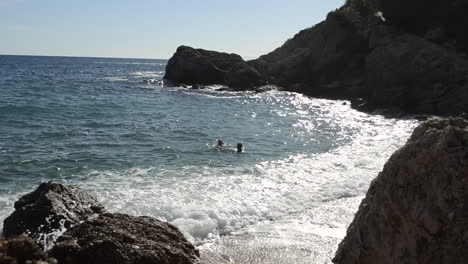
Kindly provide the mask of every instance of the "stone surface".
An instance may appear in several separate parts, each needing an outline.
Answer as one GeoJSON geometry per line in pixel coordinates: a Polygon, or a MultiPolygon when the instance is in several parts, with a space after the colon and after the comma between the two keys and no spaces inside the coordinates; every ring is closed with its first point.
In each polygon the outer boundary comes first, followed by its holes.
{"type": "Polygon", "coordinates": [[[231,70],[226,74],[225,79],[225,84],[228,86],[237,90],[251,90],[266,84],[264,77],[260,75],[258,71],[253,67],[243,62],[244,63],[239,63],[233,66],[231,70]]]}
{"type": "Polygon", "coordinates": [[[426,263],[450,263],[457,264],[468,263],[468,191],[468,120],[459,117],[457,118],[431,120],[421,124],[414,132],[405,146],[392,155],[382,171],[372,183],[354,219],[347,232],[347,236],[341,243],[333,261],[337,264],[388,264],[405,263],[409,264],[426,263]]]}
{"type": "Polygon", "coordinates": [[[20,235],[25,233],[32,237],[43,247],[52,242],[47,240],[54,238],[45,235],[60,230],[64,228],[68,228],[78,223],[105,211],[102,205],[93,197],[75,186],[65,186],[57,183],[49,182],[39,184],[39,187],[34,191],[21,197],[15,204],[15,211],[8,217],[4,220],[3,233],[3,237],[10,237],[20,235]]]}
{"type": "Polygon", "coordinates": [[[172,81],[191,85],[194,84],[208,85],[215,84],[225,84],[225,74],[230,71],[234,65],[241,63],[245,63],[243,59],[237,54],[231,54],[192,48],[187,46],[180,46],[168,62],[164,79],[172,81]]]}
{"type": "Polygon", "coordinates": [[[42,251],[32,238],[25,236],[18,236],[13,238],[7,239],[0,239],[0,263],[5,264],[22,264],[26,263],[37,264],[55,264],[58,262],[54,259],[48,259],[47,254],[42,251]]]}
{"type": "Polygon", "coordinates": [[[372,51],[367,58],[366,66],[368,86],[372,91],[368,103],[373,108],[397,108],[403,112],[433,114],[456,114],[468,111],[468,61],[461,56],[441,46],[414,35],[403,33],[391,27],[381,25],[372,35],[370,42],[372,51]]]}
{"type": "Polygon", "coordinates": [[[262,56],[257,60],[249,61],[261,74],[268,77],[270,83],[279,85],[289,90],[295,91],[318,97],[338,98],[361,97],[367,94],[363,82],[365,74],[365,57],[367,53],[367,40],[357,32],[354,26],[343,18],[332,12],[328,15],[326,20],[313,27],[301,31],[279,48],[272,52],[262,56]]]}
{"type": "Polygon", "coordinates": [[[137,217],[120,214],[115,214],[105,213],[94,219],[86,221],[70,229],[59,239],[54,247],[50,252],[50,255],[58,259],[59,263],[64,264],[80,264],[84,263],[93,264],[100,264],[104,263],[115,264],[129,264],[133,263],[146,264],[154,263],[165,264],[174,264],[197,263],[199,255],[198,251],[186,240],[178,229],[170,224],[162,222],[156,219],[149,217],[137,217]]]}

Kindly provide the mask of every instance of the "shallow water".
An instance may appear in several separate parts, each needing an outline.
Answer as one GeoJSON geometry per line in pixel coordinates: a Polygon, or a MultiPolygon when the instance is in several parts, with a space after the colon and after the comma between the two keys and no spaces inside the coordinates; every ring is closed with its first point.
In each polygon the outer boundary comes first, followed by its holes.
{"type": "MultiPolygon", "coordinates": [[[[403,145],[418,122],[411,119],[388,119],[355,111],[345,102],[309,98],[299,94],[275,91],[259,94],[248,92],[218,92],[215,87],[205,90],[193,90],[165,85],[161,81],[166,61],[154,60],[0,56],[0,221],[9,215],[17,198],[36,187],[42,181],[52,180],[69,184],[77,184],[96,195],[111,211],[140,215],[154,216],[177,225],[191,241],[199,245],[207,263],[212,259],[249,263],[256,257],[229,257],[247,252],[244,248],[236,251],[233,241],[254,241],[265,250],[278,248],[278,242],[285,241],[280,247],[292,250],[308,246],[299,242],[303,237],[328,246],[294,252],[309,252],[310,263],[322,263],[330,258],[352,217],[371,180],[376,176],[391,153],[403,145]],[[214,145],[220,137],[233,148],[240,141],[246,146],[243,154],[217,150],[214,145]],[[142,82],[154,78],[158,85],[142,82]]],[[[281,263],[288,263],[291,259],[274,258],[281,263]]]]}

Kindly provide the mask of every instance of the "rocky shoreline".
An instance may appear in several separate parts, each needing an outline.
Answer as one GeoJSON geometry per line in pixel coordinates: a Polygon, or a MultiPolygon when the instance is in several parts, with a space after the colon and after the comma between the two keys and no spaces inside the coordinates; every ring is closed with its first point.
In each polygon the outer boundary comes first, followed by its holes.
{"type": "Polygon", "coordinates": [[[219,84],[238,90],[260,90],[265,84],[276,85],[285,90],[297,92],[315,97],[352,100],[353,107],[365,111],[380,109],[409,114],[421,114],[450,115],[468,112],[468,77],[467,38],[462,26],[468,24],[468,20],[460,11],[468,8],[466,1],[454,1],[450,4],[440,1],[411,1],[420,5],[402,1],[348,0],[344,6],[328,14],[326,20],[312,27],[301,31],[279,48],[255,60],[245,61],[238,55],[180,46],[167,64],[165,79],[178,83],[194,85],[198,88],[202,85],[219,84]],[[416,17],[411,12],[421,14],[416,17]],[[439,10],[436,15],[433,10],[439,10]]]}

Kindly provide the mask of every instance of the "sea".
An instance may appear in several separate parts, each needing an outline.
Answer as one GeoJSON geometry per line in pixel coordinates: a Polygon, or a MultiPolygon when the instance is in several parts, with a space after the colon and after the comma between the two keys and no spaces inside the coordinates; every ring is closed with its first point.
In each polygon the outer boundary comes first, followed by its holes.
{"type": "Polygon", "coordinates": [[[101,58],[18,56],[0,56],[0,229],[5,218],[14,211],[14,202],[23,195],[35,189],[41,182],[50,181],[77,185],[96,196],[110,212],[151,216],[175,224],[200,251],[202,263],[329,263],[369,186],[393,152],[403,146],[419,121],[410,117],[390,118],[374,113],[370,114],[353,110],[348,101],[311,98],[301,94],[274,90],[265,93],[227,91],[221,86],[212,86],[199,90],[172,85],[163,79],[167,60],[101,58]],[[216,148],[216,139],[221,139],[228,145],[224,148],[216,148]],[[233,150],[238,142],[244,145],[244,151],[239,153],[233,150]]]}

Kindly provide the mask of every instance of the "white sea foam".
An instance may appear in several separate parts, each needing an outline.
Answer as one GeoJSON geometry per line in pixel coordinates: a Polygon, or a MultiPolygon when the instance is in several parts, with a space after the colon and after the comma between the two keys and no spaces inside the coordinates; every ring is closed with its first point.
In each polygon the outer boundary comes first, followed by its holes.
{"type": "MultiPolygon", "coordinates": [[[[266,243],[275,243],[272,248],[276,247],[282,241],[287,241],[306,255],[316,251],[306,247],[318,246],[317,263],[327,258],[343,235],[371,180],[378,174],[384,163],[395,150],[402,146],[418,122],[413,120],[389,119],[376,115],[370,115],[353,110],[342,102],[308,98],[302,95],[274,91],[260,94],[248,93],[228,93],[209,90],[170,89],[164,91],[189,93],[193,95],[211,98],[231,98],[242,103],[235,105],[262,104],[271,108],[274,118],[280,119],[284,117],[296,122],[290,125],[297,129],[297,135],[311,142],[328,141],[337,143],[315,151],[306,151],[277,160],[268,160],[254,164],[225,166],[183,165],[173,169],[169,166],[137,167],[124,170],[96,170],[61,179],[66,183],[77,184],[97,195],[109,210],[136,215],[149,215],[171,222],[180,228],[188,239],[209,251],[232,242],[225,238],[234,235],[239,243],[255,237],[262,237],[266,243]],[[307,245],[296,240],[295,237],[315,242],[307,245]]],[[[0,204],[10,207],[17,197],[10,197],[6,201],[0,200],[0,204]]],[[[259,115],[249,112],[248,119],[261,119],[259,115]]],[[[4,218],[12,209],[2,209],[0,217],[4,218]]],[[[273,132],[281,135],[283,127],[279,127],[273,132]]],[[[241,247],[237,253],[241,254],[245,248],[241,247]]],[[[275,127],[274,123],[264,126],[275,127]]],[[[227,253],[234,253],[229,248],[227,253]]]]}
{"type": "Polygon", "coordinates": [[[117,77],[104,77],[105,80],[113,82],[128,81],[128,79],[127,78],[117,77]]]}
{"type": "MultiPolygon", "coordinates": [[[[124,171],[96,171],[86,175],[81,180],[87,190],[93,190],[111,211],[123,212],[135,215],[151,215],[178,225],[192,242],[199,243],[234,232],[251,228],[266,220],[280,223],[284,226],[290,223],[292,230],[297,224],[296,219],[303,219],[302,228],[313,233],[333,237],[342,236],[349,220],[338,215],[334,218],[311,216],[310,212],[330,202],[349,197],[359,197],[364,195],[370,182],[377,174],[385,162],[396,149],[404,144],[416,122],[403,120],[388,119],[378,116],[371,116],[353,111],[346,113],[338,113],[329,108],[330,115],[343,116],[343,125],[361,127],[363,132],[356,136],[350,143],[325,153],[305,155],[293,155],[282,160],[261,162],[252,167],[235,167],[213,168],[198,166],[186,166],[173,170],[155,167],[149,168],[136,168],[124,171]]],[[[357,208],[351,208],[348,213],[352,212],[357,208]]]]}
{"type": "Polygon", "coordinates": [[[156,78],[164,76],[164,71],[142,71],[140,72],[134,72],[130,73],[130,75],[135,77],[142,78],[156,78]]]}

